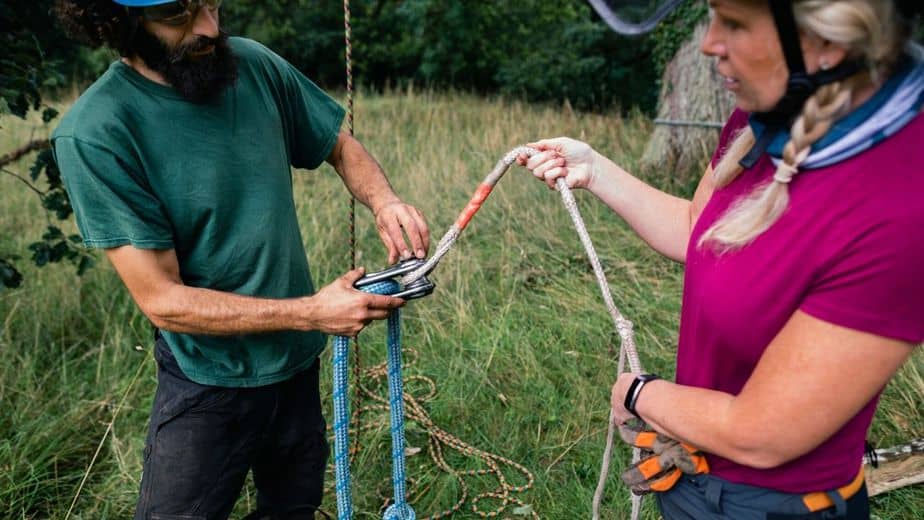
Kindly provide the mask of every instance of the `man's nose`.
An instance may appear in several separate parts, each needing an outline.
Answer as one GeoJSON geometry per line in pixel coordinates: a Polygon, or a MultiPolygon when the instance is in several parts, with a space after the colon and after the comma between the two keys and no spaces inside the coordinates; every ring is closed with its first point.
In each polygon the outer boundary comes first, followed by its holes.
{"type": "Polygon", "coordinates": [[[203,36],[211,38],[217,38],[219,34],[219,23],[218,10],[209,9],[208,7],[203,6],[198,9],[193,22],[192,33],[198,36],[203,36]]]}

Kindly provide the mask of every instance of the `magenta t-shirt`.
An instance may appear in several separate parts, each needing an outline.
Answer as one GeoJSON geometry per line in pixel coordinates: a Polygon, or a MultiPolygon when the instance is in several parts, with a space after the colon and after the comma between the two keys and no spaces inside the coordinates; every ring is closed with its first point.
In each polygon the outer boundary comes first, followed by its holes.
{"type": "MultiPolygon", "coordinates": [[[[782,217],[752,243],[737,251],[719,256],[695,246],[700,237],[735,200],[772,176],[776,168],[767,154],[726,187],[715,191],[692,231],[686,261],[677,364],[677,383],[739,394],[763,352],[797,309],[832,324],[914,343],[924,342],[924,117],[920,115],[899,132],[870,149],[837,165],[798,172],[789,185],[790,203],[782,217]]],[[[834,435],[811,452],[773,469],[754,469],[710,454],[711,473],[731,481],[795,493],[834,489],[851,481],[860,470],[866,433],[878,402],[878,395],[834,435]]],[[[713,166],[738,129],[747,125],[747,114],[736,110],[724,128],[713,166]]]]}

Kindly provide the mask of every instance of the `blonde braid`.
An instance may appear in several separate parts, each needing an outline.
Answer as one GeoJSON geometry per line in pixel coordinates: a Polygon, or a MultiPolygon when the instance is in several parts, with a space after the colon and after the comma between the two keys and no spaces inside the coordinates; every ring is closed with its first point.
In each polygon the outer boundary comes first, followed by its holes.
{"type": "MultiPolygon", "coordinates": [[[[719,252],[734,250],[747,244],[770,227],[783,213],[789,202],[788,184],[799,170],[799,166],[810,153],[812,145],[828,131],[835,121],[850,110],[853,88],[862,78],[869,79],[865,74],[844,81],[822,86],[806,102],[800,115],[792,126],[790,139],[784,147],[782,160],[771,180],[754,189],[750,194],[734,202],[727,212],[704,233],[697,244],[702,247],[707,243],[719,252]]],[[[727,185],[742,171],[736,163],[755,139],[749,128],[737,136],[716,169],[716,187],[727,185]]]]}
{"type": "MultiPolygon", "coordinates": [[[[736,249],[744,246],[772,225],[785,210],[789,200],[787,185],[809,153],[812,146],[850,106],[851,94],[855,89],[872,81],[880,83],[889,75],[909,36],[890,0],[803,0],[793,3],[794,16],[800,29],[847,48],[849,58],[862,60],[869,66],[865,72],[839,83],[822,87],[807,101],[791,132],[791,139],[784,148],[783,157],[772,180],[736,202],[700,239],[698,245],[709,244],[719,251],[736,249]]],[[[738,162],[754,146],[755,138],[750,128],[746,127],[734,139],[716,166],[713,181],[717,189],[726,186],[742,172],[738,162]]]]}
{"type": "Polygon", "coordinates": [[[730,183],[743,171],[739,161],[745,156],[755,143],[756,139],[750,126],[746,124],[732,140],[723,154],[716,166],[713,173],[713,183],[716,188],[721,188],[726,186],[730,183]]]}

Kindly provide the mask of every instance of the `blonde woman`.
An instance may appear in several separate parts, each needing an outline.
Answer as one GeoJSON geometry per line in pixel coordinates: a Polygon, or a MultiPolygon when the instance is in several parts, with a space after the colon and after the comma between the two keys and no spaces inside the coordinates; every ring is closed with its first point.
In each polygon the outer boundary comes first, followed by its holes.
{"type": "Polygon", "coordinates": [[[623,374],[612,388],[612,406],[618,423],[638,416],[658,432],[703,451],[710,466],[709,474],[686,475],[656,497],[664,519],[869,518],[869,505],[861,474],[864,442],[881,390],[924,338],[924,170],[924,117],[919,116],[924,98],[924,66],[909,54],[910,18],[922,3],[881,0],[802,1],[710,0],[711,24],[700,48],[715,59],[725,87],[735,95],[737,108],[724,127],[720,144],[691,201],[649,187],[582,142],[560,137],[532,144],[542,152],[519,161],[551,187],[562,176],[570,187],[587,189],[624,218],[653,249],[686,265],[675,383],[640,374],[623,374]]]}

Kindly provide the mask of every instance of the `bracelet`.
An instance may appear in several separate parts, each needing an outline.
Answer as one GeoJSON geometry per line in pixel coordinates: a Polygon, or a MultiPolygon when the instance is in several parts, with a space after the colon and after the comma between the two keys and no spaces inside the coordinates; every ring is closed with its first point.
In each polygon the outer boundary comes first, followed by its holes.
{"type": "Polygon", "coordinates": [[[649,382],[654,380],[661,379],[660,377],[654,374],[640,374],[632,381],[624,399],[624,408],[641,420],[641,418],[636,409],[636,403],[643,387],[649,382]]]}

